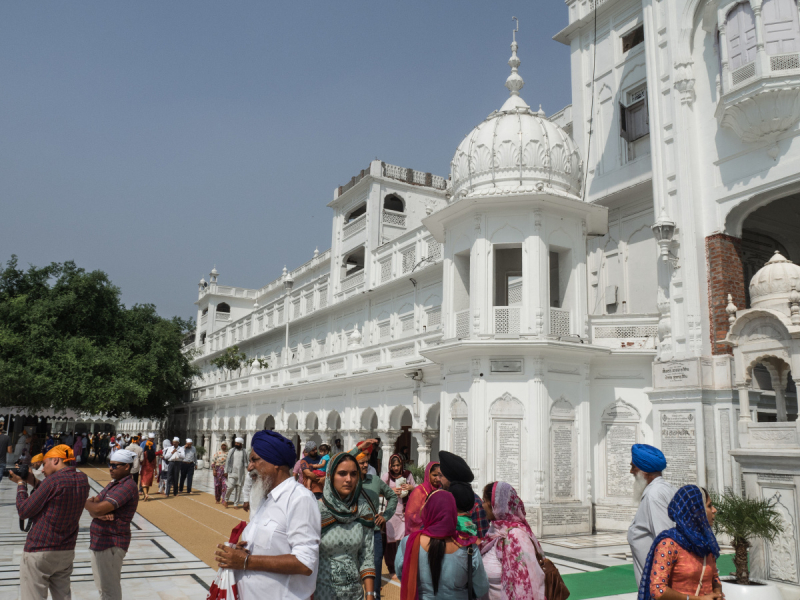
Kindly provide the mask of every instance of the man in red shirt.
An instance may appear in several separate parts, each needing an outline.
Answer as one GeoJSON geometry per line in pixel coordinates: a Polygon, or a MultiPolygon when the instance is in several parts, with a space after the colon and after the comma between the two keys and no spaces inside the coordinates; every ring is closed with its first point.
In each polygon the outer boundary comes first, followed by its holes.
{"type": "Polygon", "coordinates": [[[135,452],[123,448],[112,453],[109,464],[110,473],[112,480],[97,496],[89,498],[84,506],[93,518],[90,530],[90,549],[92,553],[92,567],[95,584],[102,600],[122,600],[121,579],[122,564],[130,544],[131,538],[130,524],[138,506],[139,495],[137,485],[131,474],[131,469],[138,456],[135,452]]]}
{"type": "Polygon", "coordinates": [[[54,600],[71,598],[70,577],[73,569],[74,551],[79,528],[79,522],[89,491],[88,477],[74,468],[74,453],[68,445],[58,445],[44,455],[45,480],[37,484],[29,497],[26,481],[12,473],[9,478],[18,485],[16,505],[20,519],[31,519],[31,527],[26,540],[20,566],[20,595],[22,600],[47,599],[49,591],[54,600]]]}

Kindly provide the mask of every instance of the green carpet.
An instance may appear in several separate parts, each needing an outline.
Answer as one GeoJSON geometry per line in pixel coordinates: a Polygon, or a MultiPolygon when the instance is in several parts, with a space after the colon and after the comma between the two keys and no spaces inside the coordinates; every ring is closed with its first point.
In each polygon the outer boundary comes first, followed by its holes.
{"type": "MultiPolygon", "coordinates": [[[[609,567],[599,571],[593,572],[563,575],[563,579],[570,592],[569,600],[581,600],[627,593],[634,593],[638,591],[634,576],[633,564],[609,567]]],[[[724,576],[734,570],[732,553],[727,555],[721,555],[717,562],[718,570],[724,576]]]]}

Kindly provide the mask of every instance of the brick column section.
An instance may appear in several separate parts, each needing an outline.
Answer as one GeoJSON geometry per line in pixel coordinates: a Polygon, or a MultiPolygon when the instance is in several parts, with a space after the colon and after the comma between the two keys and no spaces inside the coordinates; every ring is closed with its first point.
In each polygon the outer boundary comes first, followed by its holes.
{"type": "Polygon", "coordinates": [[[710,333],[712,354],[731,354],[731,348],[718,342],[726,337],[729,327],[728,316],[726,312],[727,300],[727,294],[731,293],[734,303],[740,310],[746,308],[744,274],[741,253],[741,239],[736,237],[723,234],[715,234],[705,238],[708,279],[708,293],[710,324],[710,333]]]}

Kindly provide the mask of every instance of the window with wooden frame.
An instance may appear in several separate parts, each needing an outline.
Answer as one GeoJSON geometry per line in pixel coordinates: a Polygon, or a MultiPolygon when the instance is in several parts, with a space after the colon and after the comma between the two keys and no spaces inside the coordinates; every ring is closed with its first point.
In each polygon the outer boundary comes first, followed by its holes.
{"type": "Polygon", "coordinates": [[[642,87],[628,93],[626,103],[620,103],[620,119],[621,137],[627,141],[632,142],[649,134],[649,117],[647,103],[646,87],[642,87]]]}
{"type": "Polygon", "coordinates": [[[644,29],[643,25],[640,25],[621,37],[623,54],[627,52],[644,42],[644,29]]]}

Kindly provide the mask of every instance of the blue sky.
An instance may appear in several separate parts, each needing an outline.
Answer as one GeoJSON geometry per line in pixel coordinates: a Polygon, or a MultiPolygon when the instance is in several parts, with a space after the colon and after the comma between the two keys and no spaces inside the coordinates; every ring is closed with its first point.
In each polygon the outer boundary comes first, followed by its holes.
{"type": "Polygon", "coordinates": [[[550,114],[570,103],[569,49],[550,38],[567,24],[567,8],[560,0],[529,0],[525,2],[446,0],[288,2],[183,0],[118,2],[3,2],[0,8],[0,261],[17,254],[22,265],[74,260],[83,268],[104,270],[122,290],[125,303],[155,303],[161,315],[195,316],[196,282],[216,265],[224,284],[258,288],[278,276],[284,263],[295,267],[330,246],[332,193],[374,159],[447,176],[452,155],[463,136],[505,101],[513,14],[519,18],[520,72],[526,82],[522,97],[550,114]]]}

